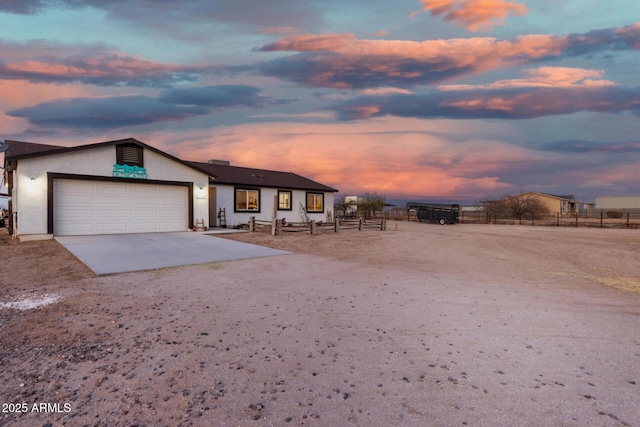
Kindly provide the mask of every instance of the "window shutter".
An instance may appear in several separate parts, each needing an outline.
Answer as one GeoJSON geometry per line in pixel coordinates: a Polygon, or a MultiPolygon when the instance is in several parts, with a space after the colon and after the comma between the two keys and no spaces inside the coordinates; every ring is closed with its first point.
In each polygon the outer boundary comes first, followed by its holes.
{"type": "Polygon", "coordinates": [[[138,166],[143,167],[143,152],[142,148],[134,145],[123,145],[117,145],[117,158],[116,160],[118,164],[123,164],[131,166],[138,166]]]}

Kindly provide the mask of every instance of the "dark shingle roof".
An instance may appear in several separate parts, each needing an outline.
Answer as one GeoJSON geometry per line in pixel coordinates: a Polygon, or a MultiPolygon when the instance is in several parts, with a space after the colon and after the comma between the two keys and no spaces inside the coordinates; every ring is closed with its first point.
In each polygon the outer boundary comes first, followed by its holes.
{"type": "Polygon", "coordinates": [[[5,158],[10,159],[24,157],[28,157],[58,151],[65,151],[68,147],[57,146],[53,145],[34,143],[10,140],[5,140],[9,147],[5,154],[5,158]]]}
{"type": "Polygon", "coordinates": [[[217,183],[235,185],[241,185],[257,187],[266,187],[288,189],[311,190],[327,192],[337,192],[338,190],[319,183],[291,172],[285,172],[241,167],[208,163],[196,162],[188,162],[199,168],[207,171],[212,175],[216,177],[213,182],[217,183]]]}

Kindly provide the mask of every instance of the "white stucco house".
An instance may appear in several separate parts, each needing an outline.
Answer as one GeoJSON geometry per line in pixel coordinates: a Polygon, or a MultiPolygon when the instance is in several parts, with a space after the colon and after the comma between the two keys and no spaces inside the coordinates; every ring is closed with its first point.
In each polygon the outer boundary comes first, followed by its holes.
{"type": "Polygon", "coordinates": [[[206,228],[220,225],[219,214],[224,208],[227,227],[232,227],[247,222],[250,216],[262,219],[285,218],[289,221],[300,221],[299,207],[303,207],[310,219],[324,220],[329,209],[332,214],[334,189],[292,173],[236,167],[227,164],[205,163],[185,161],[132,138],[68,147],[6,140],[9,147],[5,154],[4,165],[9,197],[9,230],[20,241],[51,238],[56,235],[78,235],[186,231],[203,222],[206,228]]]}
{"type": "Polygon", "coordinates": [[[333,218],[334,194],[337,190],[294,173],[232,166],[225,162],[212,160],[206,163],[188,162],[195,167],[208,172],[212,178],[208,189],[209,211],[209,226],[221,226],[221,214],[223,209],[227,227],[247,223],[252,216],[260,220],[283,219],[288,222],[325,221],[329,217],[333,218]]]}

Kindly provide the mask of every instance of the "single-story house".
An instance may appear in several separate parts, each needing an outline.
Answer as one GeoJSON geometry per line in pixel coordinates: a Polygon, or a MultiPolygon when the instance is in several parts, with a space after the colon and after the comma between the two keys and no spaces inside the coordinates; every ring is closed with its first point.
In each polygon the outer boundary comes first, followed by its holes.
{"type": "Polygon", "coordinates": [[[516,199],[526,200],[529,199],[534,199],[541,203],[545,207],[546,207],[549,213],[559,213],[562,215],[575,215],[579,209],[590,209],[593,205],[592,203],[582,202],[578,202],[573,195],[555,195],[538,192],[527,192],[505,199],[505,201],[516,199]]]}
{"type": "Polygon", "coordinates": [[[333,214],[333,195],[336,190],[292,173],[243,168],[217,164],[185,161],[132,138],[68,147],[13,141],[5,141],[9,146],[4,159],[5,176],[9,194],[9,229],[20,241],[50,238],[56,235],[77,235],[185,231],[203,223],[205,227],[220,225],[219,212],[225,211],[226,226],[235,226],[248,221],[250,215],[260,219],[285,218],[289,221],[300,221],[302,207],[309,219],[324,220],[329,210],[333,214]]]}
{"type": "Polygon", "coordinates": [[[260,220],[283,219],[288,222],[326,221],[334,217],[334,194],[337,190],[294,173],[232,166],[223,161],[211,160],[207,163],[189,162],[193,166],[208,173],[211,177],[208,193],[209,207],[208,225],[219,226],[246,224],[252,216],[260,220]]]}

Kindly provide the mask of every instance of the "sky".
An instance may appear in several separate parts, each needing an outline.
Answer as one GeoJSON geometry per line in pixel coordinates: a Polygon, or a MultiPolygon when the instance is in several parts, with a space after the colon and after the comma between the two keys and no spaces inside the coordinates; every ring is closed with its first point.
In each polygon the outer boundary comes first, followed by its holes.
{"type": "Polygon", "coordinates": [[[640,8],[635,0],[297,0],[192,0],[181,2],[162,0],[0,0],[0,138],[68,146],[132,137],[188,161],[229,160],[232,165],[294,172],[338,189],[341,196],[376,193],[394,201],[421,200],[479,201],[529,191],[575,196],[580,201],[594,201],[597,196],[640,196],[640,8]]]}

